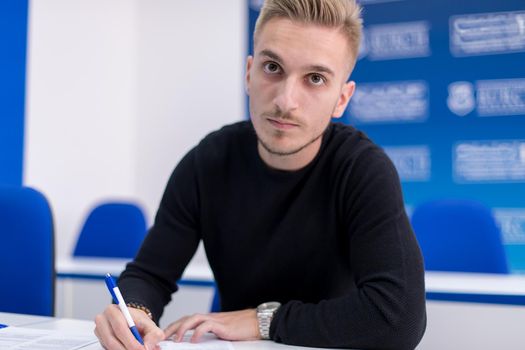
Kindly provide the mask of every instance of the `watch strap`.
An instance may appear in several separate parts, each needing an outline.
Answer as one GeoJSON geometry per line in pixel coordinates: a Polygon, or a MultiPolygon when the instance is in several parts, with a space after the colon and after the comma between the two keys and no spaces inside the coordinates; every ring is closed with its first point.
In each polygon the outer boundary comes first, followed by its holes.
{"type": "Polygon", "coordinates": [[[258,326],[260,335],[263,340],[270,340],[270,329],[273,318],[276,312],[281,304],[277,302],[268,302],[262,304],[257,307],[257,314],[258,326]]]}

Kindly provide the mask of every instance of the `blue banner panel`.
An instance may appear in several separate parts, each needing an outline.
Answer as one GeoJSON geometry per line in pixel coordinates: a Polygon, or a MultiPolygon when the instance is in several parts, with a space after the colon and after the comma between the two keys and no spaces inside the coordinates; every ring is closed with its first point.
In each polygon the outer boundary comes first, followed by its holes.
{"type": "MultiPolygon", "coordinates": [[[[356,67],[351,77],[358,86],[342,120],[362,130],[383,147],[395,164],[401,179],[408,212],[424,201],[439,198],[462,198],[478,200],[491,207],[501,229],[511,269],[515,273],[525,273],[525,0],[359,0],[364,9],[364,33],[356,67]]],[[[263,0],[251,0],[249,4],[249,36],[263,0]]]]}
{"type": "Polygon", "coordinates": [[[28,0],[5,0],[0,2],[0,184],[22,185],[23,148],[25,96],[26,61],[28,0]]]}

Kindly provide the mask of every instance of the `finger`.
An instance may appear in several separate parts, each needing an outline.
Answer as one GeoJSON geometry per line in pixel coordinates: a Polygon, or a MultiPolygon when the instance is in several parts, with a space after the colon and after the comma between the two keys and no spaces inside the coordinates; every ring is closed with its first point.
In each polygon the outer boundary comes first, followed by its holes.
{"type": "Polygon", "coordinates": [[[187,316],[185,316],[180,319],[176,321],[171,323],[169,326],[164,329],[164,331],[166,338],[168,338],[174,334],[175,334],[178,329],[179,328],[181,323],[189,317],[187,316]]]}
{"type": "Polygon", "coordinates": [[[220,338],[220,333],[222,333],[221,327],[222,329],[223,327],[221,324],[216,321],[207,321],[202,323],[197,327],[195,328],[192,336],[190,340],[191,343],[195,343],[199,341],[200,337],[201,339],[204,334],[211,332],[215,334],[220,338]]]}
{"type": "Polygon", "coordinates": [[[118,340],[124,347],[124,349],[133,350],[144,350],[143,346],[134,336],[129,328],[129,327],[124,316],[120,310],[117,305],[110,305],[104,312],[112,330],[114,335],[118,340]]]}
{"type": "Polygon", "coordinates": [[[209,315],[197,314],[194,315],[190,317],[189,317],[182,322],[181,323],[175,334],[174,339],[174,340],[178,342],[182,341],[183,338],[187,331],[194,329],[202,323],[210,319],[211,319],[209,315]]]}
{"type": "Polygon", "coordinates": [[[125,350],[125,348],[115,336],[112,330],[108,320],[104,314],[100,314],[96,316],[95,321],[96,326],[94,332],[103,348],[105,349],[118,350],[125,350]]]}

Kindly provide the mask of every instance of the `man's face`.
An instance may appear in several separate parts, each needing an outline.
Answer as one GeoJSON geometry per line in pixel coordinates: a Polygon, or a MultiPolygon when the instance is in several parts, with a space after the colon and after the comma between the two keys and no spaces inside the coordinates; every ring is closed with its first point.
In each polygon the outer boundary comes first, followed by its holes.
{"type": "Polygon", "coordinates": [[[349,50],[346,38],[337,29],[303,24],[280,18],[274,18],[267,22],[259,33],[255,45],[253,57],[248,57],[247,64],[246,80],[250,103],[250,116],[259,140],[259,151],[265,153],[271,157],[291,157],[307,152],[316,154],[320,146],[322,135],[332,117],[340,118],[355,88],[355,82],[345,83],[348,77],[350,64],[349,50]]]}

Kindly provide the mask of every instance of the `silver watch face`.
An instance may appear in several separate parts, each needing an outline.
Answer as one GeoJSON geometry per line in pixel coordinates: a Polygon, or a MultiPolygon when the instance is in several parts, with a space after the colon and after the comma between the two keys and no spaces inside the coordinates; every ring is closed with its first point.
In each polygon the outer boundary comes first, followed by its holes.
{"type": "Polygon", "coordinates": [[[282,305],[278,302],[266,302],[262,304],[260,304],[257,308],[257,312],[265,312],[265,313],[277,311],[276,310],[282,305]]]}

